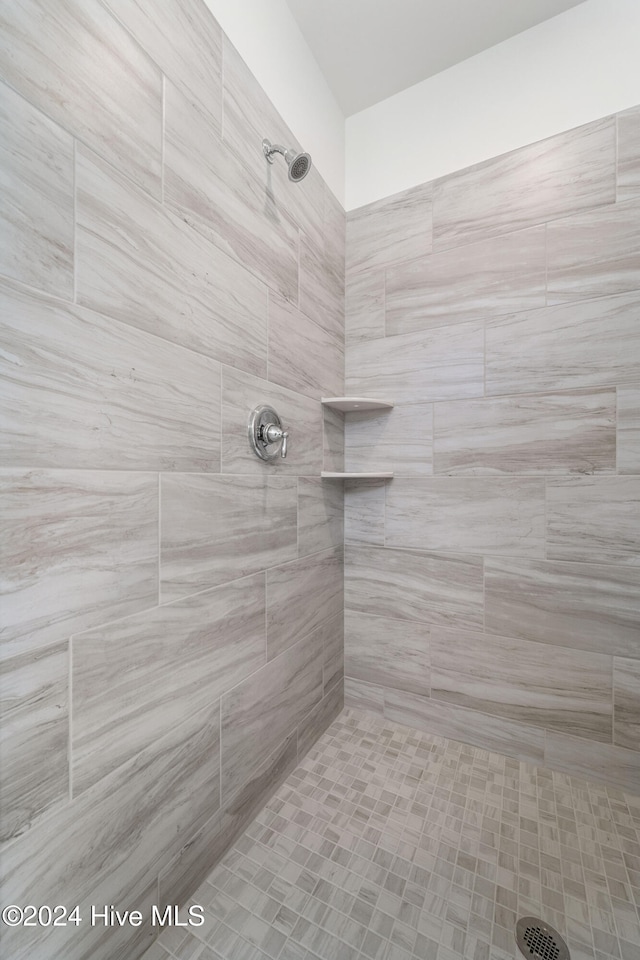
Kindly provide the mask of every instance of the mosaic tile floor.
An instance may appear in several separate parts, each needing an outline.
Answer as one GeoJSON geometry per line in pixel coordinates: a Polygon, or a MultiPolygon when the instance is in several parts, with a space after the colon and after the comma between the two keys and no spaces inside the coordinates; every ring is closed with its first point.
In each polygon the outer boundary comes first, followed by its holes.
{"type": "Polygon", "coordinates": [[[513,960],[520,957],[512,933],[518,916],[535,915],[556,928],[567,940],[573,960],[640,960],[640,797],[519,762],[463,744],[411,730],[362,712],[345,711],[331,726],[192,898],[205,909],[206,923],[194,933],[168,929],[144,960],[419,960],[513,960]]]}

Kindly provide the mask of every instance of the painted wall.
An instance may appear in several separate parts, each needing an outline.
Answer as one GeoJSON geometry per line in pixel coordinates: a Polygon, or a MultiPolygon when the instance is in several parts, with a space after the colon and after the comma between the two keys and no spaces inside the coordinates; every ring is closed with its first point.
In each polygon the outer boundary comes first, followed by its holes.
{"type": "Polygon", "coordinates": [[[635,0],[588,0],[574,8],[347,119],[346,126],[346,209],[350,210],[468,166],[640,103],[640,4],[635,0]]]}
{"type": "Polygon", "coordinates": [[[392,412],[348,414],[346,430],[346,469],[395,470],[392,481],[350,484],[345,500],[345,696],[347,704],[375,711],[392,720],[537,764],[640,791],[640,426],[640,108],[636,107],[350,212],[347,225],[347,393],[396,401],[392,412]]]}
{"type": "Polygon", "coordinates": [[[283,163],[268,167],[259,149],[266,124],[273,137],[290,142],[292,135],[210,13],[198,0],[166,0],[158,22],[155,4],[130,0],[69,0],[56,4],[33,0],[4,7],[2,17],[0,266],[3,396],[1,488],[4,523],[2,567],[2,903],[80,904],[82,926],[3,930],[6,956],[76,960],[139,956],[150,939],[150,904],[181,903],[190,895],[237,832],[342,706],[342,487],[320,482],[320,470],[339,468],[342,425],[335,417],[324,421],[319,396],[343,391],[344,213],[315,168],[301,185],[289,184],[283,163]],[[292,431],[288,460],[266,465],[249,450],[246,433],[250,410],[265,401],[273,404],[292,431]],[[89,903],[143,911],[145,925],[116,930],[90,924],[89,903]]]}

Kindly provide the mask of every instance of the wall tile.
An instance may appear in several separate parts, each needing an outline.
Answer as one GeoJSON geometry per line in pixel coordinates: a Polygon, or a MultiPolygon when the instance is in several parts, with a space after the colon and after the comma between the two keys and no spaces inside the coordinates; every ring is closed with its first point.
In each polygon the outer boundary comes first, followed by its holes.
{"type": "Polygon", "coordinates": [[[5,530],[3,557],[5,592],[2,635],[5,657],[20,655],[67,638],[69,634],[134,613],[157,602],[157,540],[158,520],[157,477],[151,474],[83,471],[22,471],[5,470],[0,472],[5,530]]]}
{"type": "Polygon", "coordinates": [[[612,734],[611,656],[526,641],[434,627],[431,634],[431,697],[493,715],[604,742],[611,742],[612,734]]]}
{"type": "MultiPolygon", "coordinates": [[[[332,274],[338,277],[344,288],[346,251],[346,214],[342,205],[336,198],[325,183],[324,188],[324,205],[323,228],[324,251],[328,261],[328,267],[332,274]]],[[[305,234],[310,232],[303,227],[305,234]]]]}
{"type": "Polygon", "coordinates": [[[438,474],[479,476],[510,473],[548,476],[572,473],[614,473],[616,468],[616,397],[613,388],[594,391],[457,401],[434,404],[434,472],[438,474]]]}
{"type": "Polygon", "coordinates": [[[344,472],[344,427],[345,417],[344,413],[327,407],[322,407],[323,435],[323,453],[322,470],[330,472],[344,472]]]}
{"type": "Polygon", "coordinates": [[[69,797],[69,764],[67,752],[69,733],[68,679],[69,673],[68,646],[66,642],[0,661],[0,712],[2,720],[2,734],[0,745],[2,776],[0,783],[0,843],[26,832],[42,814],[48,814],[67,802],[69,797]]]}
{"type": "Polygon", "coordinates": [[[168,602],[247,575],[294,558],[297,550],[297,487],[295,478],[271,477],[260,479],[243,477],[200,476],[192,474],[168,475],[161,476],[160,574],[162,602],[168,602]]]}
{"type": "Polygon", "coordinates": [[[433,188],[433,225],[434,251],[479,237],[500,234],[615,201],[615,120],[610,116],[467,168],[436,181],[433,188]]]}
{"type": "Polygon", "coordinates": [[[353,679],[349,678],[345,678],[344,689],[344,703],[346,708],[361,710],[378,714],[382,716],[384,712],[384,688],[353,679]]]}
{"type": "Polygon", "coordinates": [[[546,262],[545,251],[545,226],[541,225],[500,237],[490,238],[450,250],[439,252],[386,271],[386,305],[385,322],[387,335],[405,334],[462,321],[476,320],[483,316],[494,316],[544,306],[546,262]]]}
{"type": "Polygon", "coordinates": [[[314,707],[303,721],[299,724],[297,733],[298,745],[298,762],[301,762],[319,737],[344,708],[344,687],[342,682],[336,682],[325,694],[322,700],[314,707]]]}
{"type": "Polygon", "coordinates": [[[324,621],[341,613],[344,607],[343,580],[343,560],[341,551],[330,550],[267,570],[267,659],[272,660],[321,625],[324,621]]]}
{"type": "Polygon", "coordinates": [[[345,558],[345,605],[348,610],[395,619],[405,619],[470,628],[481,628],[483,620],[483,585],[482,560],[473,556],[461,557],[432,556],[424,552],[386,549],[374,547],[347,546],[345,558]]]}
{"type": "Polygon", "coordinates": [[[387,491],[386,504],[386,545],[393,547],[423,548],[432,551],[462,552],[539,557],[544,556],[544,482],[540,480],[494,478],[440,479],[394,480],[387,491]]]}
{"type": "Polygon", "coordinates": [[[630,477],[609,478],[566,478],[547,481],[547,556],[551,559],[593,561],[635,564],[640,563],[640,478],[630,477]]]}
{"type": "Polygon", "coordinates": [[[77,251],[77,286],[79,303],[216,359],[259,373],[265,372],[267,316],[266,288],[238,265],[161,207],[90,155],[79,151],[77,169],[78,208],[77,251]]]}
{"type": "MultiPolygon", "coordinates": [[[[614,737],[614,743],[621,747],[638,750],[640,743],[640,659],[625,659],[616,657],[613,661],[614,737]]],[[[640,641],[636,650],[640,655],[640,641]]]]}
{"type": "Polygon", "coordinates": [[[332,259],[324,252],[319,252],[315,245],[304,235],[300,236],[299,287],[299,304],[302,311],[332,337],[343,340],[345,327],[344,280],[343,275],[335,272],[332,259]]]}
{"type": "Polygon", "coordinates": [[[486,321],[486,391],[487,395],[514,394],[608,386],[626,380],[638,380],[637,354],[640,344],[640,328],[637,322],[637,293],[546,308],[502,319],[486,321]]]}
{"type": "Polygon", "coordinates": [[[385,495],[386,481],[374,480],[365,481],[361,480],[344,482],[344,518],[345,542],[384,546],[385,495]]]}
{"type": "Polygon", "coordinates": [[[618,152],[617,163],[617,197],[618,201],[640,196],[640,105],[617,114],[618,152]]]}
{"type": "Polygon", "coordinates": [[[4,435],[0,444],[7,465],[13,462],[22,467],[121,468],[159,470],[219,470],[220,460],[220,364],[131,326],[57,300],[35,296],[12,285],[0,285],[0,335],[6,344],[1,363],[6,370],[4,435]]]}
{"type": "Polygon", "coordinates": [[[617,434],[618,472],[624,474],[640,474],[640,385],[618,386],[617,393],[617,434]]]}
{"type": "Polygon", "coordinates": [[[229,818],[228,834],[232,835],[236,832],[238,823],[246,822],[273,796],[280,784],[297,765],[297,742],[296,731],[292,731],[267,757],[262,756],[257,762],[250,777],[230,797],[225,796],[223,810],[229,818]]]}
{"type": "Polygon", "coordinates": [[[347,344],[353,344],[359,341],[385,337],[385,277],[383,271],[374,269],[365,272],[347,271],[345,279],[345,327],[347,344]]]}
{"type": "Polygon", "coordinates": [[[618,785],[620,789],[636,794],[640,792],[640,753],[613,745],[593,742],[586,742],[582,739],[553,732],[546,732],[544,765],[572,776],[618,785]]]}
{"type": "Polygon", "coordinates": [[[73,238],[74,200],[73,139],[8,87],[0,82],[0,124],[4,132],[0,148],[0,168],[2,172],[2,204],[0,208],[0,273],[4,275],[63,297],[73,298],[73,238]]]}
{"type": "Polygon", "coordinates": [[[339,396],[343,394],[344,380],[344,351],[343,344],[303,314],[297,307],[276,294],[271,294],[269,300],[268,368],[269,380],[305,395],[319,399],[323,396],[339,396]]]}
{"type": "Polygon", "coordinates": [[[341,547],[344,541],[344,483],[339,480],[333,481],[301,476],[298,480],[298,555],[303,556],[331,548],[341,547]]]}
{"type": "Polygon", "coordinates": [[[261,573],[137,615],[73,638],[73,788],[76,795],[160,738],[187,715],[201,710],[266,662],[265,609],[265,576],[261,573]]]}
{"type": "Polygon", "coordinates": [[[433,408],[431,404],[414,403],[397,405],[392,410],[352,412],[347,415],[345,424],[346,440],[346,462],[348,470],[360,471],[394,471],[396,476],[426,476],[432,474],[432,454],[433,408]]]}
{"type": "Polygon", "coordinates": [[[485,562],[486,609],[486,630],[492,633],[602,653],[635,656],[640,648],[640,571],[634,568],[598,563],[575,563],[489,558],[485,562]]]}
{"type": "Polygon", "coordinates": [[[86,144],[152,194],[159,197],[161,189],[162,79],[158,68],[98,0],[66,0],[53,6],[41,0],[24,0],[18,4],[4,5],[0,34],[0,50],[4,79],[18,92],[71,134],[86,144]]]}
{"type": "Polygon", "coordinates": [[[368,616],[358,613],[347,612],[345,619],[345,675],[352,679],[428,696],[430,689],[430,628],[423,623],[368,616]]]}
{"type": "Polygon", "coordinates": [[[484,333],[482,324],[472,323],[440,328],[435,330],[354,344],[347,348],[346,373],[346,394],[375,397],[396,402],[416,403],[432,400],[482,396],[484,392],[484,333]]]}
{"type": "Polygon", "coordinates": [[[323,680],[323,693],[326,697],[328,692],[337,683],[341,684],[344,676],[344,613],[342,609],[337,616],[323,623],[321,627],[316,631],[318,642],[322,643],[324,647],[323,680]]]}
{"type": "Polygon", "coordinates": [[[347,269],[360,272],[372,268],[383,268],[425,255],[431,251],[431,214],[432,184],[426,183],[350,212],[347,216],[347,269]]]}

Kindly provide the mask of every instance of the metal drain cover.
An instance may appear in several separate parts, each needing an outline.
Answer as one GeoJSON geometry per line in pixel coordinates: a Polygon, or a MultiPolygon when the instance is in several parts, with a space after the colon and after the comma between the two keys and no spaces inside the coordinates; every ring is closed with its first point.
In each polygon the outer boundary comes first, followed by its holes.
{"type": "Polygon", "coordinates": [[[536,917],[525,917],[518,920],[516,926],[516,942],[521,953],[528,958],[540,958],[540,960],[570,960],[569,950],[561,935],[552,927],[536,917]]]}

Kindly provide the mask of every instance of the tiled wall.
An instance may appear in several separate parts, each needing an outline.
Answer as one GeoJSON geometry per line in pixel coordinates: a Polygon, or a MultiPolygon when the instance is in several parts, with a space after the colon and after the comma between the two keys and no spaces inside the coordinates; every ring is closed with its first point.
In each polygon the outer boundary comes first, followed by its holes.
{"type": "MultiPolygon", "coordinates": [[[[262,137],[293,145],[293,137],[201,0],[97,0],[28,1],[4,4],[0,17],[0,192],[0,281],[3,391],[2,752],[2,901],[20,904],[112,904],[122,910],[184,900],[263,798],[312,743],[342,705],[342,487],[320,481],[320,470],[340,467],[342,423],[334,414],[324,421],[319,396],[343,393],[344,212],[315,170],[298,186],[287,182],[285,163],[265,164],[262,137]],[[253,406],[272,403],[291,430],[289,459],[265,465],[248,449],[247,420],[253,406]]],[[[37,960],[134,957],[144,948],[149,929],[105,930],[85,922],[78,928],[4,931],[6,955],[37,960]]]]}
{"type": "Polygon", "coordinates": [[[392,482],[350,483],[345,502],[346,576],[345,672],[347,701],[400,722],[558,769],[640,789],[640,107],[516,151],[349,213],[347,227],[347,392],[396,401],[393,411],[347,415],[347,469],[394,469],[392,482]]]}

